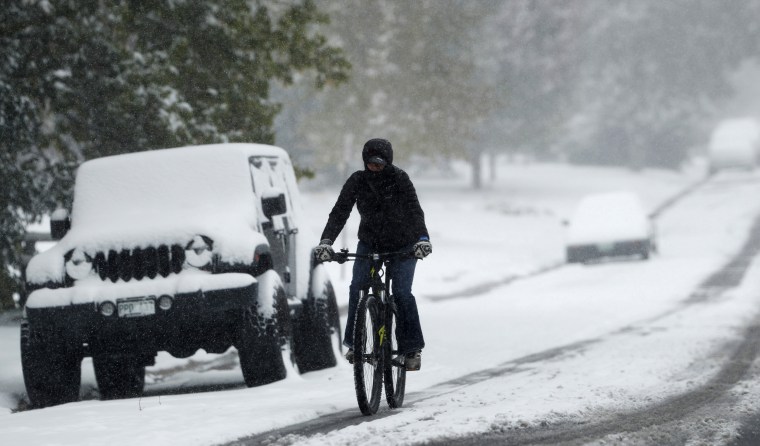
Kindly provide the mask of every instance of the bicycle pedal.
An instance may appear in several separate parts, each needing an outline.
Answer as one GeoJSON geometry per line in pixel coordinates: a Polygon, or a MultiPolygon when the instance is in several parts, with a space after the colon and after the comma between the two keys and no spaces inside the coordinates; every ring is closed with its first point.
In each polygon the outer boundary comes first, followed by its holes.
{"type": "Polygon", "coordinates": [[[416,371],[420,370],[421,366],[421,352],[414,352],[407,355],[405,355],[404,364],[406,371],[416,371]]]}
{"type": "Polygon", "coordinates": [[[405,366],[405,370],[408,371],[419,371],[421,368],[421,364],[417,364],[416,366],[410,364],[405,366]]]}

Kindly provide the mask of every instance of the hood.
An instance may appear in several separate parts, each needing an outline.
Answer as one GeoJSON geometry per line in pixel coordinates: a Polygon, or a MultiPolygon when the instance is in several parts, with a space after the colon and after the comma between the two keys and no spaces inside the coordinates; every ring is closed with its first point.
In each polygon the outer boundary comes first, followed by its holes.
{"type": "Polygon", "coordinates": [[[393,151],[391,143],[388,140],[380,138],[374,138],[366,142],[362,151],[362,157],[365,167],[369,158],[375,156],[379,156],[385,160],[389,164],[393,164],[393,151]]]}
{"type": "Polygon", "coordinates": [[[165,220],[145,221],[140,225],[114,225],[107,227],[87,226],[73,227],[60,242],[48,250],[33,257],[27,266],[26,279],[31,283],[60,282],[64,276],[64,255],[77,247],[92,256],[100,252],[131,250],[135,248],[157,247],[161,245],[179,245],[184,247],[196,236],[200,235],[208,237],[213,241],[213,253],[228,263],[247,263],[252,262],[255,246],[268,243],[265,236],[257,231],[251,220],[241,219],[239,215],[215,215],[200,219],[170,222],[165,220]]]}

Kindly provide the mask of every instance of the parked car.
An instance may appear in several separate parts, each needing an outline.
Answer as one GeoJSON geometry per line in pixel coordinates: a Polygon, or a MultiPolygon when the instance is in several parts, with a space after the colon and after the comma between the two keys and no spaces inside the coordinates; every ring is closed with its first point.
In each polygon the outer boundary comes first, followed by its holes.
{"type": "Polygon", "coordinates": [[[568,222],[566,254],[567,263],[584,262],[605,257],[628,256],[635,255],[647,260],[651,253],[656,251],[656,242],[653,222],[644,209],[638,196],[630,192],[610,192],[589,195],[583,198],[578,205],[571,220],[568,222]]]}
{"type": "Polygon", "coordinates": [[[723,169],[732,168],[738,168],[750,170],[754,169],[760,157],[760,124],[753,118],[725,119],[712,131],[709,147],[709,168],[713,173],[723,169]]]}
{"type": "Polygon", "coordinates": [[[27,291],[21,335],[22,368],[30,403],[38,407],[78,400],[82,358],[92,357],[95,375],[102,399],[139,396],[144,388],[145,367],[153,364],[157,352],[166,351],[177,357],[188,357],[200,349],[213,353],[224,353],[234,345],[238,352],[243,379],[250,387],[286,378],[285,361],[291,361],[301,373],[333,366],[340,351],[340,324],[334,290],[324,267],[310,261],[314,236],[307,231],[295,176],[288,154],[279,147],[255,144],[219,144],[142,152],[85,161],[78,169],[72,211],[58,211],[51,220],[51,235],[60,242],[30,260],[26,271],[27,291]]]}

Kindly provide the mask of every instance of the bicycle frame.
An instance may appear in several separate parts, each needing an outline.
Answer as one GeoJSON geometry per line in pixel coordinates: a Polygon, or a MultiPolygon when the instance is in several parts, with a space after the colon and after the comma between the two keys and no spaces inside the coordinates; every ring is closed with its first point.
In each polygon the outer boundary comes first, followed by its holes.
{"type": "Polygon", "coordinates": [[[387,272],[392,261],[405,257],[412,257],[411,252],[401,252],[356,254],[344,249],[334,254],[334,260],[343,264],[346,260],[362,258],[370,260],[369,281],[367,285],[361,292],[354,323],[354,378],[358,404],[363,414],[368,415],[374,414],[378,408],[383,384],[385,388],[386,400],[391,408],[401,407],[404,399],[406,370],[402,362],[394,360],[394,355],[398,358],[398,344],[395,331],[398,317],[398,313],[391,291],[393,275],[387,272]]]}

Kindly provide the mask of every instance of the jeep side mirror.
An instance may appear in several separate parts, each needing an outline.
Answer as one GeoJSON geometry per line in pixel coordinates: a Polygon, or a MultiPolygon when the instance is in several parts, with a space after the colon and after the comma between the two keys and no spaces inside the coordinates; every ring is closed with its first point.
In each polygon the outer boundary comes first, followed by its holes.
{"type": "Polygon", "coordinates": [[[286,213],[287,209],[285,195],[282,193],[276,196],[262,198],[262,206],[264,215],[268,218],[271,219],[272,216],[276,215],[280,215],[286,213]]]}
{"type": "Polygon", "coordinates": [[[51,238],[54,240],[59,240],[64,237],[70,228],[71,224],[69,213],[66,209],[58,209],[51,214],[50,227],[51,238]]]}

